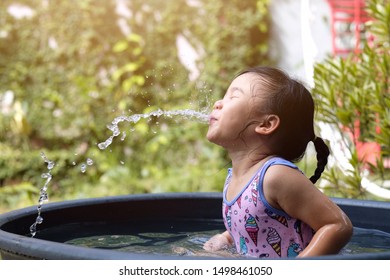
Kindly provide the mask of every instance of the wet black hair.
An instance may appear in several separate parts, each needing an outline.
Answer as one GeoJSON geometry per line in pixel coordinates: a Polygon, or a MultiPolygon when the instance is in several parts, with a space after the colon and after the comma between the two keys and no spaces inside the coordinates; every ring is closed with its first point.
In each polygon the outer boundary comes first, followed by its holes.
{"type": "Polygon", "coordinates": [[[259,76],[259,84],[252,85],[252,90],[256,91],[261,90],[267,92],[267,97],[265,113],[278,115],[280,122],[280,126],[271,136],[273,140],[272,152],[277,155],[293,162],[297,162],[304,156],[308,143],[312,140],[317,154],[317,166],[315,170],[314,175],[309,178],[314,183],[319,179],[326,166],[328,157],[330,153],[328,147],[322,138],[316,136],[314,130],[314,101],[308,89],[299,81],[291,77],[283,71],[274,67],[262,66],[257,66],[246,70],[238,74],[238,76],[247,73],[252,73],[259,76]]]}

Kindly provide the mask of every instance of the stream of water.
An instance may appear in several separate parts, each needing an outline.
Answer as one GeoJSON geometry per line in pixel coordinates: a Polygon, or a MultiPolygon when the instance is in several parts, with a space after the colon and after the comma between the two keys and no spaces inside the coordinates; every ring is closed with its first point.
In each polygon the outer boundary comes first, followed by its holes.
{"type": "Polygon", "coordinates": [[[37,216],[35,221],[30,227],[30,233],[33,238],[36,234],[37,229],[37,225],[42,223],[43,222],[43,218],[41,214],[42,208],[44,202],[48,201],[48,191],[47,193],[49,183],[52,179],[51,170],[54,168],[55,164],[53,161],[49,160],[43,152],[41,152],[41,157],[47,165],[47,170],[49,170],[45,173],[42,173],[41,177],[46,180],[43,186],[40,190],[40,195],[38,201],[37,212],[37,216]]]}
{"type": "MultiPolygon", "coordinates": [[[[122,122],[126,122],[135,124],[142,119],[148,119],[154,117],[159,117],[164,116],[169,118],[178,117],[185,119],[194,120],[203,123],[207,123],[209,118],[208,114],[201,112],[189,109],[165,111],[160,109],[144,114],[123,115],[115,118],[107,127],[112,133],[112,135],[104,141],[98,144],[99,149],[103,150],[112,144],[114,138],[122,134],[121,140],[125,140],[126,134],[119,129],[119,124],[122,122]]],[[[48,159],[42,151],[41,156],[47,166],[47,171],[40,176],[46,181],[40,191],[37,209],[37,216],[35,222],[30,227],[30,233],[33,238],[36,234],[37,226],[43,222],[42,209],[44,202],[48,201],[48,186],[52,178],[51,172],[55,165],[55,162],[48,159]]],[[[93,159],[88,158],[85,163],[82,163],[80,168],[82,173],[86,172],[88,166],[93,165],[93,159]]]]}
{"type": "MultiPolygon", "coordinates": [[[[178,116],[182,117],[186,119],[194,119],[200,122],[204,123],[208,123],[208,114],[188,109],[183,110],[165,111],[160,109],[147,114],[136,114],[129,116],[120,116],[114,119],[111,124],[106,127],[112,131],[112,135],[107,139],[105,141],[98,144],[98,147],[102,150],[106,149],[112,143],[113,139],[121,134],[118,124],[125,121],[136,124],[140,119],[163,116],[172,118],[178,116]]],[[[123,140],[126,135],[120,139],[123,140]]]]}

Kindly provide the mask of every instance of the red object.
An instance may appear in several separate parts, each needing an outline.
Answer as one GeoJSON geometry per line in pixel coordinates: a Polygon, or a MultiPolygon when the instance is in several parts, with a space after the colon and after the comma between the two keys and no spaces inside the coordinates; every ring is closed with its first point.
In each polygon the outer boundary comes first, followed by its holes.
{"type": "Polygon", "coordinates": [[[341,55],[351,53],[349,52],[359,53],[361,49],[361,41],[369,39],[365,31],[364,23],[370,20],[370,18],[365,10],[365,0],[328,0],[331,10],[331,21],[332,43],[333,55],[341,55]]]}
{"type": "MultiPolygon", "coordinates": [[[[363,142],[359,141],[359,138],[361,134],[360,128],[360,124],[359,120],[355,120],[354,127],[354,133],[351,133],[351,136],[355,144],[358,160],[365,163],[365,164],[369,163],[375,166],[377,165],[377,160],[379,160],[381,156],[381,148],[379,144],[375,142],[363,142]]],[[[378,133],[380,133],[380,130],[377,126],[376,131],[378,133]]],[[[370,166],[364,166],[367,168],[370,166]]]]}
{"type": "MultiPolygon", "coordinates": [[[[367,33],[365,29],[365,23],[371,19],[365,10],[366,0],[328,0],[331,10],[331,25],[332,43],[333,55],[340,56],[352,53],[358,54],[361,50],[363,41],[373,41],[373,36],[367,33]]],[[[350,136],[355,144],[357,152],[358,160],[365,163],[369,163],[376,166],[377,162],[381,155],[381,148],[379,144],[375,142],[363,142],[359,141],[360,135],[360,123],[356,119],[355,124],[354,133],[350,132],[350,136]]],[[[386,159],[384,163],[387,168],[390,166],[390,160],[386,159]]]]}

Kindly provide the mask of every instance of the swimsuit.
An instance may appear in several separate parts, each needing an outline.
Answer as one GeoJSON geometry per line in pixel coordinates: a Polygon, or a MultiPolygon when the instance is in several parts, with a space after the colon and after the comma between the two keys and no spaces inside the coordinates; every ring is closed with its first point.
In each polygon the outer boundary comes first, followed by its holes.
{"type": "Polygon", "coordinates": [[[282,210],[273,208],[265,199],[263,191],[263,184],[264,176],[268,168],[273,165],[283,165],[298,169],[294,164],[281,158],[276,157],[268,160],[257,172],[241,192],[231,201],[227,201],[226,197],[227,191],[232,175],[232,169],[229,169],[224,188],[223,197],[223,218],[225,226],[233,239],[237,250],[240,254],[260,258],[268,258],[295,257],[306,247],[313,237],[314,232],[308,225],[290,216],[282,210]]]}

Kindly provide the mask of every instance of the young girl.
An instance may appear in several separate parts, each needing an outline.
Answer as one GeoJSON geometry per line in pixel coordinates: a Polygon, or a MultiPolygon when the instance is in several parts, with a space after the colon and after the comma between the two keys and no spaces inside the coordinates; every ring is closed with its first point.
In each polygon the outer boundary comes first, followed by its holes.
{"type": "Polygon", "coordinates": [[[311,95],[305,87],[278,69],[267,67],[256,67],[239,74],[232,82],[223,99],[216,102],[210,115],[209,128],[207,135],[208,140],[226,149],[232,161],[232,167],[228,172],[223,193],[223,218],[227,231],[214,236],[203,245],[206,251],[217,251],[233,243],[240,254],[261,258],[304,257],[338,253],[341,248],[348,242],[352,234],[352,223],[339,207],[313,185],[318,180],[326,165],[329,151],[323,140],[315,135],[313,126],[314,110],[314,103],[311,95]],[[314,143],[317,154],[317,167],[313,176],[309,179],[292,163],[301,159],[310,140],[314,143]]]}

